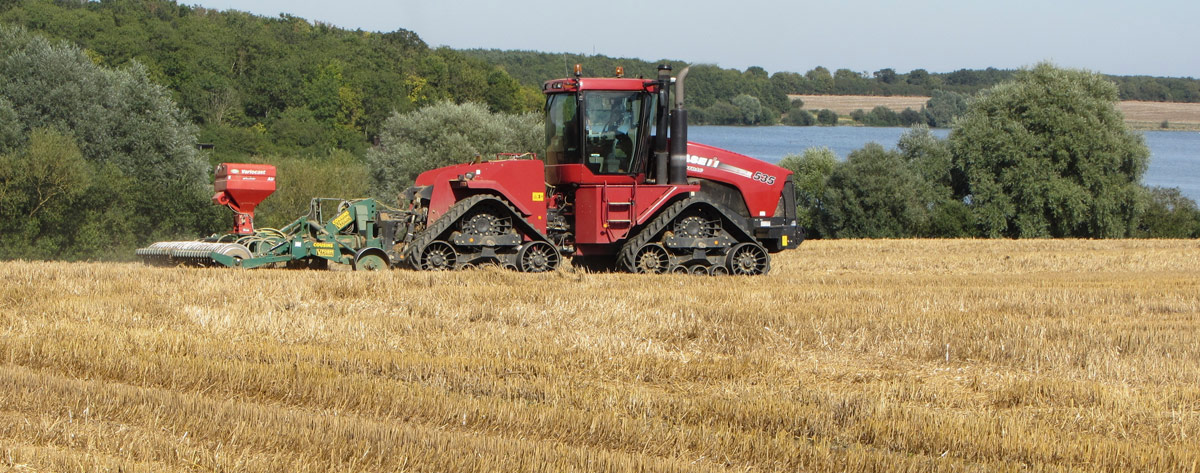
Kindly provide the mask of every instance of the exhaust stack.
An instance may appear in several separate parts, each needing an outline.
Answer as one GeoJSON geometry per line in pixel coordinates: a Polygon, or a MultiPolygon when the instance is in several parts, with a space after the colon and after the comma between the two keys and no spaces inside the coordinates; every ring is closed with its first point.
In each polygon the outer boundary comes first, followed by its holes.
{"type": "Polygon", "coordinates": [[[684,80],[691,66],[684,68],[676,78],[675,107],[671,114],[669,173],[669,184],[680,185],[687,183],[687,112],[684,106],[684,80]]]}
{"type": "Polygon", "coordinates": [[[671,82],[671,66],[663,64],[658,67],[658,96],[657,100],[658,116],[654,145],[655,169],[655,183],[664,184],[668,182],[669,165],[668,132],[670,125],[669,90],[671,82]]]}

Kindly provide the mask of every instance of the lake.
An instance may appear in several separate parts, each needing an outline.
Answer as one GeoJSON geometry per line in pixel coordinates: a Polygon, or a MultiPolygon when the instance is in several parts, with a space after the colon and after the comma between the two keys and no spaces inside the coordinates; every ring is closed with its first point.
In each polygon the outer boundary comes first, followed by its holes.
{"type": "MultiPolygon", "coordinates": [[[[811,147],[827,147],[843,159],[853,151],[861,148],[871,141],[893,150],[906,128],[844,127],[800,127],[782,126],[760,127],[692,126],[688,128],[688,140],[723,148],[774,163],[791,154],[798,154],[811,147]]],[[[1179,187],[1183,195],[1200,203],[1200,132],[1182,131],[1146,131],[1142,133],[1151,152],[1149,167],[1143,179],[1146,186],[1179,187]]],[[[934,129],[932,133],[941,138],[948,137],[949,129],[934,129]]]]}

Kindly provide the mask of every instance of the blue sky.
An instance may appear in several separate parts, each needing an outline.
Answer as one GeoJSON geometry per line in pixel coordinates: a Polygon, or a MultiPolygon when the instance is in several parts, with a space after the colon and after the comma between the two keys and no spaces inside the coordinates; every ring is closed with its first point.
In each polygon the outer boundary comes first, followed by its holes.
{"type": "Polygon", "coordinates": [[[1147,2],[1099,0],[1012,0],[1008,1],[944,0],[874,1],[699,0],[657,3],[617,0],[590,2],[443,0],[438,1],[180,0],[184,3],[222,10],[231,8],[269,16],[285,13],[346,28],[378,31],[411,30],[432,46],[537,50],[640,58],[651,61],[667,58],[739,69],[757,65],[771,71],[804,72],[816,66],[869,72],[889,67],[903,73],[921,67],[933,72],[947,72],[962,68],[1019,68],[1047,60],[1064,67],[1081,68],[1110,74],[1200,77],[1200,1],[1166,0],[1147,2]]]}

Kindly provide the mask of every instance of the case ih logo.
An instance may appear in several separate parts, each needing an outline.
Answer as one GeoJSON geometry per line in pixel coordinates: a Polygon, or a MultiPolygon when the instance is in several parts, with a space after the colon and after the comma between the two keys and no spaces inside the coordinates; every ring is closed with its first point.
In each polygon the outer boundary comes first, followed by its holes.
{"type": "Polygon", "coordinates": [[[732,165],[721,163],[717,158],[708,158],[692,155],[688,155],[687,159],[688,169],[694,172],[700,173],[704,172],[704,167],[712,168],[732,173],[749,179],[753,179],[760,182],[768,184],[774,184],[776,177],[759,172],[752,172],[732,165]]]}
{"type": "Polygon", "coordinates": [[[719,160],[711,158],[706,158],[698,156],[692,155],[687,155],[687,163],[702,166],[717,168],[720,162],[719,160]]]}

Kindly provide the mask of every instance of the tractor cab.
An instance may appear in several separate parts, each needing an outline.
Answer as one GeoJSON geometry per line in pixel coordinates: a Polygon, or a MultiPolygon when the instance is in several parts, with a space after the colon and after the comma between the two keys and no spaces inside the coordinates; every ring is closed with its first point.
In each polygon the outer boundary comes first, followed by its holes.
{"type": "Polygon", "coordinates": [[[660,82],[656,80],[613,78],[576,78],[550,81],[543,86],[547,96],[545,110],[547,179],[552,184],[568,183],[621,184],[644,183],[652,172],[646,168],[651,160],[658,113],[657,94],[660,82]]]}

